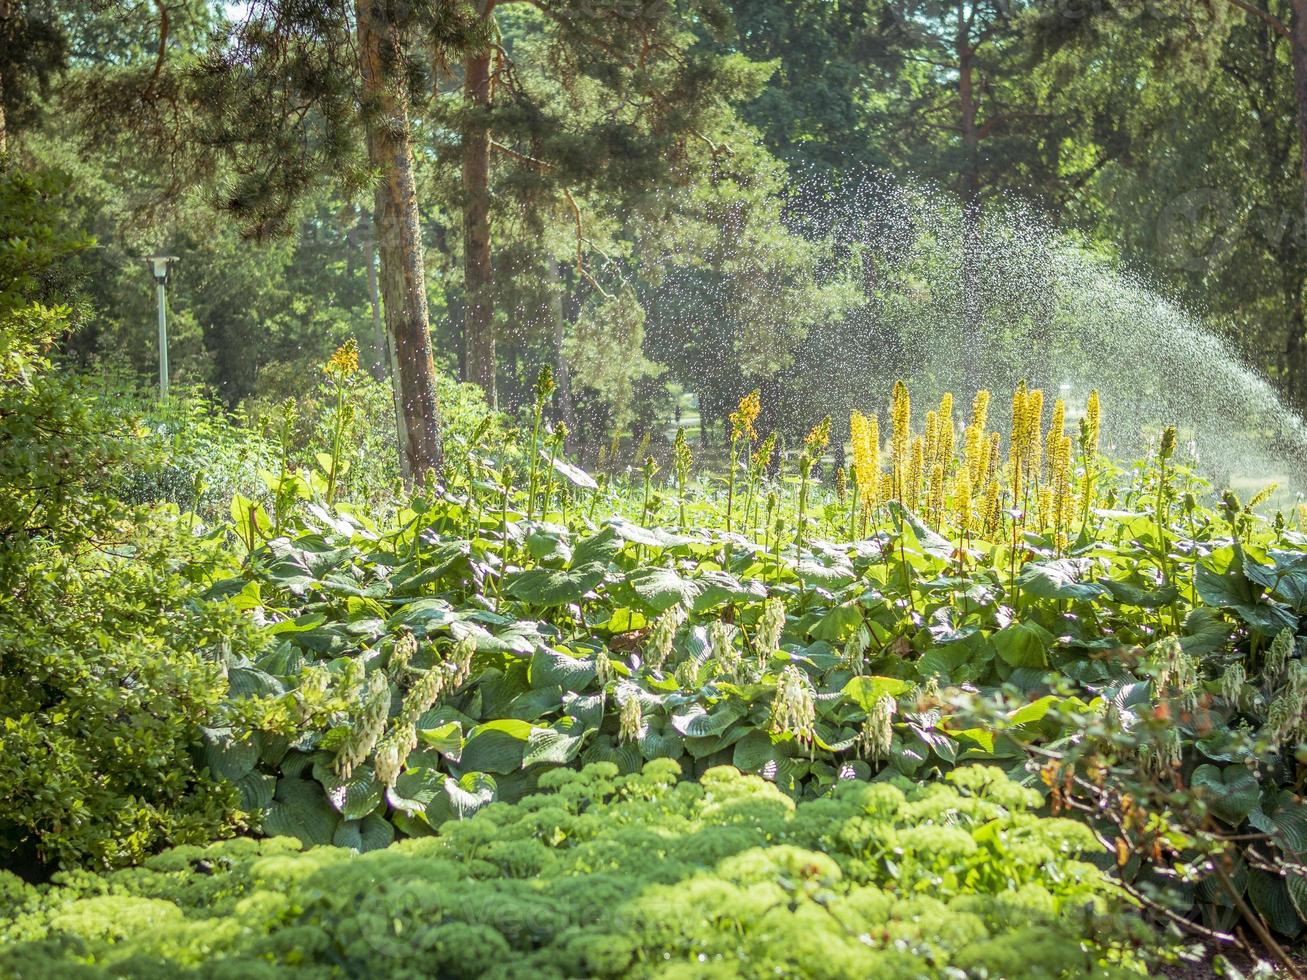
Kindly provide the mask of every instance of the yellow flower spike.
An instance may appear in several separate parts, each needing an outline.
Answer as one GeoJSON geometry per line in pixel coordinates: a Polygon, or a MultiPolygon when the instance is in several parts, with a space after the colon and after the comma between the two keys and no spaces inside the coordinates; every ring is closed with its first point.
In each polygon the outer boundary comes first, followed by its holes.
{"type": "Polygon", "coordinates": [[[888,472],[882,472],[879,476],[879,486],[877,496],[878,505],[894,499],[894,478],[892,474],[888,472]]]}
{"type": "Polygon", "coordinates": [[[982,508],[982,516],[985,533],[993,533],[1000,525],[1000,513],[1001,503],[999,483],[996,479],[992,479],[986,484],[984,502],[982,508]]]}
{"type": "Polygon", "coordinates": [[[898,484],[900,497],[904,492],[904,484],[909,466],[911,415],[910,393],[902,380],[897,380],[894,385],[891,406],[891,422],[892,426],[891,447],[891,463],[894,474],[894,480],[898,484]]]}
{"type": "Polygon", "coordinates": [[[938,447],[939,417],[934,410],[927,412],[924,439],[924,453],[927,464],[933,464],[937,457],[938,447]]]}
{"type": "Polygon", "coordinates": [[[1058,549],[1065,547],[1070,526],[1071,515],[1073,511],[1072,490],[1074,484],[1072,468],[1072,439],[1068,436],[1064,436],[1059,440],[1058,451],[1058,463],[1053,476],[1054,484],[1053,520],[1055,531],[1055,542],[1058,549]]]}
{"type": "Polygon", "coordinates": [[[730,413],[729,419],[731,426],[733,439],[745,438],[750,442],[756,441],[757,437],[754,425],[760,414],[760,389],[755,389],[741,399],[735,412],[730,413]]]}
{"type": "Polygon", "coordinates": [[[997,472],[1001,466],[1001,435],[997,432],[990,432],[987,453],[982,457],[981,478],[987,480],[997,476],[997,472]]]}
{"type": "Polygon", "coordinates": [[[1086,407],[1087,439],[1089,453],[1096,455],[1099,449],[1101,433],[1101,403],[1098,389],[1092,389],[1089,394],[1086,407]]]}
{"type": "Polygon", "coordinates": [[[975,483],[976,472],[979,466],[981,449],[984,433],[974,425],[968,425],[964,431],[963,438],[963,464],[975,483]]]}
{"type": "Polygon", "coordinates": [[[1043,389],[1030,389],[1026,395],[1025,418],[1026,429],[1024,440],[1026,455],[1023,461],[1023,466],[1031,480],[1038,480],[1042,471],[1042,435],[1043,389]]]}
{"type": "Polygon", "coordinates": [[[944,466],[937,462],[932,466],[930,474],[929,511],[930,518],[937,526],[942,525],[945,506],[944,466]]]}
{"type": "Polygon", "coordinates": [[[937,415],[936,450],[935,459],[944,466],[946,470],[951,466],[955,449],[955,434],[953,414],[953,395],[947,392],[942,395],[937,415]]]}
{"type": "Polygon", "coordinates": [[[325,373],[336,380],[342,380],[356,373],[359,368],[359,350],[358,343],[354,338],[350,338],[336,349],[324,366],[325,373]]]}
{"type": "Polygon", "coordinates": [[[1059,397],[1054,403],[1052,417],[1046,437],[1046,453],[1049,459],[1050,470],[1055,470],[1058,464],[1057,455],[1065,428],[1065,401],[1059,397]]]}
{"type": "Polygon", "coordinates": [[[1011,406],[1011,426],[1009,436],[1009,451],[1010,481],[1015,495],[1019,498],[1023,488],[1022,468],[1026,455],[1025,442],[1027,430],[1027,384],[1023,379],[1014,391],[1011,406]]]}
{"type": "Polygon", "coordinates": [[[986,389],[979,389],[973,399],[971,411],[970,425],[975,426],[982,434],[987,425],[989,404],[991,399],[991,393],[986,389]]]}
{"type": "Polygon", "coordinates": [[[854,481],[858,491],[862,509],[867,510],[875,506],[878,487],[879,453],[879,429],[877,416],[873,415],[870,419],[855,410],[850,418],[854,481]]]}
{"type": "Polygon", "coordinates": [[[958,528],[960,537],[965,538],[970,536],[974,519],[972,493],[972,485],[969,470],[965,467],[959,470],[955,481],[954,494],[958,528]]]}
{"type": "Polygon", "coordinates": [[[924,466],[924,443],[922,437],[918,436],[912,440],[911,449],[911,457],[908,469],[907,482],[907,500],[902,502],[907,506],[915,510],[920,500],[924,466]]]}

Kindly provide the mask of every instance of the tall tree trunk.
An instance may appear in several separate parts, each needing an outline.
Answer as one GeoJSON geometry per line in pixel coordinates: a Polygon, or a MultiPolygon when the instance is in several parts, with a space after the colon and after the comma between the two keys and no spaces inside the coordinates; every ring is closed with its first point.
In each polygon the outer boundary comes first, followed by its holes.
{"type": "Polygon", "coordinates": [[[1304,222],[1307,222],[1307,0],[1291,0],[1290,37],[1296,123],[1300,153],[1301,195],[1304,222]]]}
{"type": "Polygon", "coordinates": [[[400,395],[399,427],[403,470],[406,479],[413,479],[433,470],[438,472],[442,464],[441,419],[431,344],[423,256],[411,144],[411,127],[399,32],[389,20],[387,0],[356,0],[357,32],[369,160],[382,175],[375,192],[375,215],[380,263],[380,292],[397,375],[400,395]]]}
{"type": "Polygon", "coordinates": [[[1283,362],[1284,392],[1290,405],[1300,413],[1307,411],[1307,317],[1307,308],[1304,304],[1304,279],[1295,256],[1291,254],[1295,250],[1290,242],[1285,242],[1289,247],[1282,249],[1279,260],[1282,283],[1282,289],[1289,312],[1283,362]]]}
{"type": "MultiPolygon", "coordinates": [[[[464,274],[466,298],[464,339],[468,380],[481,386],[491,407],[497,405],[493,280],[489,212],[489,158],[490,136],[486,118],[490,103],[490,53],[472,53],[465,58],[464,100],[471,113],[470,122],[464,134],[462,168],[463,184],[464,274]]],[[[489,16],[493,3],[484,1],[483,16],[489,16]]]]}
{"type": "Polygon", "coordinates": [[[981,309],[979,289],[979,227],[981,215],[981,182],[979,164],[978,102],[975,91],[975,50],[970,41],[970,28],[963,6],[959,3],[956,48],[959,71],[958,81],[959,89],[960,126],[964,153],[963,171],[961,175],[962,222],[961,261],[965,374],[968,388],[979,387],[979,358],[982,348],[980,332],[981,309]]]}
{"type": "MultiPolygon", "coordinates": [[[[4,156],[8,150],[7,116],[5,110],[5,78],[2,70],[0,70],[0,157],[4,156]]],[[[0,0],[0,39],[6,39],[9,32],[9,20],[11,13],[11,7],[10,0],[0,0]]]]}

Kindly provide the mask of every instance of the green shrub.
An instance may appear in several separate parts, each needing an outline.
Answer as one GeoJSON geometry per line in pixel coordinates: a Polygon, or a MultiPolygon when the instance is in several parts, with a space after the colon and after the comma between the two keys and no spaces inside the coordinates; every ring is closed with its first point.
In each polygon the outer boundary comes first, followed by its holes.
{"type": "Polygon", "coordinates": [[[150,859],[144,868],[99,876],[79,871],[35,892],[0,874],[13,913],[0,928],[0,972],[19,977],[50,976],[86,963],[89,975],[160,977],[191,971],[217,977],[273,976],[288,966],[307,976],[575,977],[712,976],[908,977],[949,975],[1047,977],[1117,976],[1145,972],[1139,950],[1146,933],[1099,871],[1075,856],[1093,845],[1089,831],[1075,822],[1033,815],[1040,798],[990,767],[958,770],[945,785],[843,783],[831,798],[796,804],[768,783],[728,768],[710,770],[700,782],[678,782],[679,766],[663,759],[625,777],[610,763],[548,774],[544,790],[513,805],[498,803],[432,837],[361,855],[339,848],[300,849],[286,838],[178,848],[150,859]]]}
{"type": "Polygon", "coordinates": [[[219,655],[226,649],[247,650],[253,627],[226,604],[199,601],[199,588],[176,568],[183,551],[174,531],[160,518],[140,526],[110,554],[72,559],[52,551],[34,559],[22,593],[0,609],[0,787],[0,864],[37,874],[49,864],[107,867],[135,861],[167,844],[208,840],[233,828],[240,802],[234,787],[206,777],[200,726],[212,725],[227,685],[219,655]]]}

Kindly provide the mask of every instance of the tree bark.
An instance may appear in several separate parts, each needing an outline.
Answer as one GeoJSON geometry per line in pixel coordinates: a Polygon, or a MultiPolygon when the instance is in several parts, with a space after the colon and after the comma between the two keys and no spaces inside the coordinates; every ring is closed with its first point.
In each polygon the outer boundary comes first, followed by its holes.
{"type": "Polygon", "coordinates": [[[1301,200],[1303,209],[1304,231],[1307,231],[1307,0],[1291,0],[1290,37],[1296,124],[1299,145],[1301,184],[1301,200]]]}
{"type": "Polygon", "coordinates": [[[431,346],[423,255],[413,165],[409,109],[398,30],[389,20],[386,0],[356,0],[357,33],[369,161],[383,175],[375,190],[375,219],[380,266],[379,285],[400,395],[398,417],[404,478],[414,480],[431,471],[439,472],[442,463],[441,418],[431,346]]]}
{"type": "MultiPolygon", "coordinates": [[[[0,157],[7,155],[8,148],[7,118],[5,108],[5,78],[2,70],[0,70],[0,157]]],[[[0,39],[6,37],[9,31],[9,20],[11,13],[10,0],[0,0],[0,39]]]]}
{"type": "MultiPolygon", "coordinates": [[[[472,53],[465,58],[464,101],[471,113],[469,124],[463,135],[462,171],[464,196],[463,220],[464,240],[464,275],[466,298],[464,340],[468,380],[480,386],[492,408],[497,405],[493,280],[489,210],[489,158],[490,136],[485,117],[490,105],[490,53],[472,53]]],[[[488,16],[493,3],[486,3],[482,16],[488,16]]]]}

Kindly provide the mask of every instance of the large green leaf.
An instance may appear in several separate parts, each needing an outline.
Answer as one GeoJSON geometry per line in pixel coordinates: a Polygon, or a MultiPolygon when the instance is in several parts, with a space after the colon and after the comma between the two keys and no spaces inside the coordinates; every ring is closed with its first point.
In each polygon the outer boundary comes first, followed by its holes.
{"type": "Polygon", "coordinates": [[[482,773],[467,773],[458,779],[447,777],[441,782],[440,790],[426,811],[427,820],[433,827],[448,820],[468,818],[497,799],[499,791],[497,780],[482,773]]]}
{"type": "Polygon", "coordinates": [[[1303,928],[1303,921],[1299,916],[1284,878],[1253,868],[1249,873],[1248,895],[1253,905],[1275,931],[1290,938],[1295,938],[1303,928]]]}
{"type": "Polygon", "coordinates": [[[349,848],[359,852],[378,850],[388,846],[395,840],[395,829],[389,822],[379,815],[373,814],[359,820],[342,819],[333,836],[333,842],[336,846],[349,848]]]}
{"type": "Polygon", "coordinates": [[[1051,600],[1092,601],[1104,593],[1104,586],[1085,580],[1091,569],[1090,559],[1063,558],[1054,560],[1028,563],[1017,578],[1017,584],[1024,595],[1051,600]]]}
{"type": "Polygon", "coordinates": [[[594,479],[584,470],[554,455],[546,447],[541,447],[539,451],[542,457],[551,462],[554,469],[562,478],[576,487],[587,490],[597,490],[598,486],[594,479]]]}
{"type": "Polygon", "coordinates": [[[673,569],[661,567],[648,567],[638,569],[627,576],[627,582],[637,600],[632,604],[650,613],[660,613],[678,604],[691,607],[700,593],[700,587],[693,581],[682,577],[673,569]]]}
{"type": "Polygon", "coordinates": [[[1035,622],[1023,622],[1010,625],[993,633],[990,638],[997,654],[1003,661],[1014,667],[1040,667],[1047,666],[1047,652],[1051,648],[1053,636],[1035,622]]]}
{"type": "Polygon", "coordinates": [[[864,710],[870,712],[881,697],[887,695],[894,697],[904,694],[913,687],[910,682],[896,678],[873,676],[855,676],[848,681],[842,690],[843,694],[864,710]]]}
{"type": "Polygon", "coordinates": [[[331,844],[340,817],[331,806],[322,788],[316,781],[293,777],[283,777],[278,782],[274,798],[263,821],[263,832],[269,836],[285,836],[297,838],[304,846],[331,844]]]}
{"type": "Polygon", "coordinates": [[[203,762],[216,777],[235,782],[252,772],[258,760],[258,746],[251,740],[237,738],[228,728],[216,729],[202,728],[201,733],[203,740],[203,762]]]}
{"type": "Polygon", "coordinates": [[[887,503],[891,513],[915,539],[921,550],[932,557],[947,562],[952,560],[955,549],[952,543],[928,527],[910,510],[897,501],[892,500],[887,503]]]}
{"type": "Polygon", "coordinates": [[[530,682],[533,688],[560,688],[566,691],[581,692],[593,682],[596,676],[596,665],[594,659],[574,657],[564,652],[542,647],[533,652],[530,667],[530,682]]]}
{"type": "Polygon", "coordinates": [[[624,540],[620,537],[615,528],[608,526],[591,536],[579,542],[574,549],[572,564],[578,566],[596,562],[605,565],[620,553],[625,544],[624,540]]]}
{"type": "Polygon", "coordinates": [[[604,579],[605,567],[596,561],[569,569],[534,568],[513,576],[507,588],[507,594],[535,606],[548,607],[576,603],[580,601],[604,579]]]}
{"type": "Polygon", "coordinates": [[[503,774],[514,772],[521,767],[532,728],[530,722],[514,719],[500,719],[479,725],[471,730],[464,745],[459,765],[464,772],[476,771],[503,774]]]}
{"type": "Polygon", "coordinates": [[[1296,629],[1298,617],[1290,610],[1261,596],[1259,588],[1237,567],[1219,573],[1205,565],[1200,565],[1195,578],[1197,592],[1205,603],[1234,611],[1252,628],[1265,635],[1274,636],[1285,628],[1296,629]]]}
{"type": "Polygon", "coordinates": [[[555,727],[536,727],[531,730],[522,759],[522,766],[538,764],[567,765],[573,761],[581,750],[585,731],[585,727],[571,718],[564,718],[559,721],[555,727]]]}
{"type": "Polygon", "coordinates": [[[1240,824],[1258,804],[1261,792],[1255,776],[1244,766],[1237,764],[1220,769],[1213,765],[1203,764],[1196,768],[1191,778],[1191,785],[1202,794],[1212,812],[1221,819],[1233,826],[1240,824]]]}

